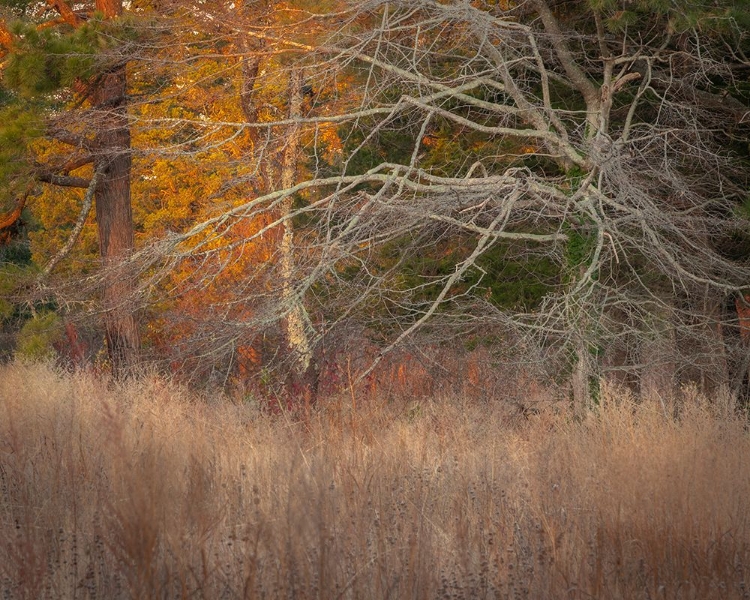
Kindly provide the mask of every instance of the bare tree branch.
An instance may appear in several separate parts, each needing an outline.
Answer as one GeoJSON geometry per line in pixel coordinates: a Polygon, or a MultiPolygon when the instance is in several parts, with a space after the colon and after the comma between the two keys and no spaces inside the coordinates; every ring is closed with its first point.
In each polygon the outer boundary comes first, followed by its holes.
{"type": "Polygon", "coordinates": [[[66,258],[74,246],[84,226],[92,207],[94,199],[94,195],[101,171],[97,170],[93,174],[86,191],[79,215],[77,219],[74,227],[66,242],[44,268],[42,272],[43,277],[48,277],[54,269],[62,260],[66,258]]]}

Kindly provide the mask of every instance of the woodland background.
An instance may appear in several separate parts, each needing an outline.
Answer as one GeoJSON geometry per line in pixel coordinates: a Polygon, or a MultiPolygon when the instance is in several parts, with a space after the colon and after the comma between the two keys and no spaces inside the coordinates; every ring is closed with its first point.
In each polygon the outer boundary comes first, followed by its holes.
{"type": "Polygon", "coordinates": [[[325,2],[98,1],[77,3],[5,1],[0,12],[0,201],[2,242],[0,276],[3,356],[50,358],[123,377],[152,367],[192,384],[309,400],[344,389],[387,390],[396,383],[414,393],[457,392],[489,397],[533,382],[572,398],[581,411],[596,403],[602,378],[640,393],[666,398],[689,383],[710,395],[723,388],[739,399],[747,395],[750,251],[748,6],[745,0],[596,0],[325,2]]]}
{"type": "Polygon", "coordinates": [[[743,599],[750,595],[750,437],[748,433],[750,314],[750,73],[748,0],[369,0],[212,1],[196,0],[98,0],[91,2],[0,0],[0,590],[3,598],[504,598],[743,599]]]}

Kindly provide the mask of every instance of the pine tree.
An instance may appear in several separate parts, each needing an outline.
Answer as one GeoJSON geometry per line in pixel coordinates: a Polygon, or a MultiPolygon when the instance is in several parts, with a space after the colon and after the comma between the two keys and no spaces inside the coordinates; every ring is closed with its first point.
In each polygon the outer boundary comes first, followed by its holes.
{"type": "Polygon", "coordinates": [[[94,199],[102,270],[102,300],[107,347],[113,373],[117,376],[126,374],[137,366],[140,346],[139,332],[133,309],[134,276],[125,266],[134,248],[133,224],[130,191],[131,166],[130,137],[127,110],[127,51],[119,47],[117,21],[122,14],[122,2],[118,0],[96,0],[95,5],[84,8],[72,7],[62,0],[51,0],[45,13],[35,20],[30,17],[39,9],[34,3],[12,3],[15,22],[9,25],[7,18],[2,24],[2,41],[6,55],[2,84],[11,94],[6,97],[5,118],[15,111],[34,124],[24,130],[21,160],[14,163],[11,156],[3,156],[7,189],[15,190],[32,182],[87,189],[94,199]],[[29,142],[42,136],[67,149],[67,154],[49,158],[43,165],[37,162],[29,142]],[[91,165],[91,177],[71,174],[91,165]]]}

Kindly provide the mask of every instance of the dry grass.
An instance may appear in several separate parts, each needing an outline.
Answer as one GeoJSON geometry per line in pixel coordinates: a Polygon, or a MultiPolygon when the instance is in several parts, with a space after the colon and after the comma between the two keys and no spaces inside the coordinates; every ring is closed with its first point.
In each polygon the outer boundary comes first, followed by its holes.
{"type": "Polygon", "coordinates": [[[720,403],[709,404],[687,393],[679,407],[679,419],[666,418],[659,403],[636,404],[608,393],[598,414],[579,424],[560,413],[518,417],[499,404],[438,400],[412,405],[364,406],[353,415],[345,402],[322,405],[305,419],[263,416],[250,406],[195,398],[154,378],[124,387],[113,387],[86,375],[67,376],[45,366],[0,366],[0,586],[5,598],[553,598],[745,598],[750,556],[750,440],[743,421],[720,403]]]}

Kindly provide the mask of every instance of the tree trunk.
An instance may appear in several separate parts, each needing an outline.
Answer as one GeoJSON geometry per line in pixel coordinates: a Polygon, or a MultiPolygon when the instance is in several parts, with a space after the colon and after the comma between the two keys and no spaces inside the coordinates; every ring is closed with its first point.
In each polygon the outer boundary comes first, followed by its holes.
{"type": "MultiPolygon", "coordinates": [[[[294,286],[294,280],[296,275],[294,251],[294,234],[291,216],[293,208],[293,197],[289,196],[282,201],[281,210],[283,221],[283,231],[280,249],[280,262],[282,282],[282,303],[287,312],[286,323],[286,334],[287,342],[293,356],[293,379],[299,381],[304,389],[300,391],[304,394],[310,393],[308,378],[311,366],[312,355],[308,333],[308,316],[294,286]]],[[[299,149],[299,124],[293,123],[288,129],[282,163],[281,180],[281,189],[288,189],[294,186],[299,149]]],[[[295,120],[300,117],[303,97],[302,92],[302,73],[298,68],[291,72],[288,86],[289,118],[295,120]]]]}
{"type": "MultiPolygon", "coordinates": [[[[105,74],[97,84],[92,96],[93,104],[99,115],[97,124],[95,169],[101,173],[95,192],[96,213],[100,251],[104,270],[103,301],[107,347],[114,377],[120,377],[131,372],[139,364],[140,336],[134,313],[134,274],[122,267],[132,253],[134,246],[134,235],[130,191],[131,156],[130,151],[130,133],[127,118],[126,94],[127,90],[126,67],[122,65],[105,74]]],[[[121,0],[97,0],[95,8],[109,18],[117,16],[122,12],[121,0]]]]}
{"type": "Polygon", "coordinates": [[[698,330],[704,335],[697,352],[696,363],[700,377],[699,382],[701,391],[713,400],[720,391],[730,389],[729,368],[723,333],[723,298],[719,293],[713,290],[707,289],[704,293],[702,310],[703,320],[702,327],[698,330]]]}
{"type": "Polygon", "coordinates": [[[640,396],[642,400],[659,401],[666,415],[670,417],[673,404],[677,381],[678,357],[676,336],[673,328],[667,326],[655,326],[653,333],[645,333],[640,344],[640,396]]]}
{"type": "Polygon", "coordinates": [[[579,418],[583,418],[589,410],[591,402],[591,392],[589,379],[591,374],[589,362],[589,353],[584,339],[581,336],[576,342],[576,362],[574,366],[571,378],[571,385],[573,398],[574,410],[575,415],[579,418]]]}
{"type": "Polygon", "coordinates": [[[735,313],[731,316],[727,315],[724,320],[727,325],[725,329],[725,342],[734,358],[731,362],[732,368],[730,381],[732,394],[743,408],[747,407],[750,400],[750,294],[738,294],[731,303],[731,310],[735,313]],[[733,328],[732,323],[737,323],[733,328]]]}

